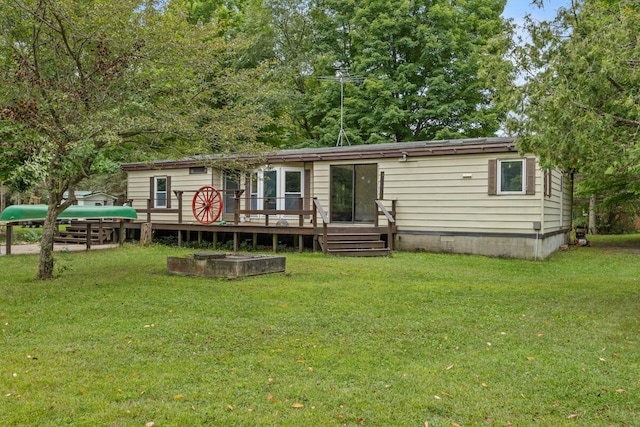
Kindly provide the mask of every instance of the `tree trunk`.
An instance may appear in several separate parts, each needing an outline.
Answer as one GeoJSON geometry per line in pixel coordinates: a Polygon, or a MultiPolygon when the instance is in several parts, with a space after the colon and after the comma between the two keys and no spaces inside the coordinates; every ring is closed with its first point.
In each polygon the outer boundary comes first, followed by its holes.
{"type": "Polygon", "coordinates": [[[44,280],[53,278],[54,264],[53,250],[54,248],[54,237],[56,229],[56,220],[58,213],[58,205],[49,203],[48,209],[43,228],[37,279],[44,280]]]}
{"type": "Polygon", "coordinates": [[[596,196],[591,194],[589,201],[588,225],[589,234],[595,235],[597,234],[596,221],[596,196]]]}

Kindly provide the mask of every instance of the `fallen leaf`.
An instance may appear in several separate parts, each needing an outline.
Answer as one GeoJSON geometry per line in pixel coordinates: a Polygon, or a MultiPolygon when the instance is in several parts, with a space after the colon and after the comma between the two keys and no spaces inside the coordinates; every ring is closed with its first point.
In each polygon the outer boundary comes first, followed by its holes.
{"type": "Polygon", "coordinates": [[[358,424],[359,424],[363,425],[365,420],[363,419],[365,418],[359,418],[358,420],[358,424]]]}
{"type": "Polygon", "coordinates": [[[535,360],[534,357],[529,356],[528,358],[527,356],[527,360],[531,361],[535,360]]]}
{"type": "Polygon", "coordinates": [[[615,391],[620,394],[621,394],[625,392],[625,390],[623,389],[619,389],[615,391]]]}
{"type": "Polygon", "coordinates": [[[451,425],[453,427],[461,427],[460,424],[456,423],[457,422],[452,422],[451,425]]]}
{"type": "Polygon", "coordinates": [[[438,400],[441,400],[441,397],[437,395],[435,395],[434,398],[438,400]]]}
{"type": "Polygon", "coordinates": [[[175,399],[179,400],[184,398],[185,397],[181,394],[176,394],[178,395],[174,395],[174,399],[175,399]]]}
{"type": "Polygon", "coordinates": [[[300,403],[296,403],[292,404],[292,407],[295,408],[300,408],[304,407],[304,404],[300,403]]]}
{"type": "Polygon", "coordinates": [[[267,400],[272,400],[273,398],[273,396],[270,392],[267,396],[267,400]]]}
{"type": "Polygon", "coordinates": [[[554,401],[553,404],[554,408],[555,407],[559,406],[559,402],[558,401],[554,401]]]}
{"type": "Polygon", "coordinates": [[[578,414],[571,414],[567,416],[568,419],[572,419],[578,417],[578,414]]]}
{"type": "Polygon", "coordinates": [[[487,344],[486,342],[487,346],[491,346],[492,345],[491,342],[487,342],[487,344]]]}
{"type": "Polygon", "coordinates": [[[297,362],[295,363],[302,363],[305,361],[301,359],[299,359],[295,361],[297,362]]]}
{"type": "Polygon", "coordinates": [[[480,384],[484,387],[487,387],[487,384],[485,383],[480,384]]]}
{"type": "Polygon", "coordinates": [[[145,427],[152,427],[156,424],[155,423],[151,421],[152,422],[147,422],[145,425],[145,427]]]}
{"type": "Polygon", "coordinates": [[[428,421],[425,421],[424,423],[424,427],[429,427],[429,425],[428,421]]]}
{"type": "Polygon", "coordinates": [[[234,407],[233,406],[229,404],[228,406],[227,404],[227,408],[230,410],[234,410],[234,407]]]}
{"type": "Polygon", "coordinates": [[[607,362],[605,361],[607,360],[601,357],[598,359],[603,362],[607,362]]]}
{"type": "Polygon", "coordinates": [[[449,370],[453,368],[454,366],[454,364],[452,364],[448,366],[444,369],[446,370],[449,370]]]}
{"type": "Polygon", "coordinates": [[[541,333],[539,333],[538,332],[537,337],[542,337],[545,335],[541,333]]]}

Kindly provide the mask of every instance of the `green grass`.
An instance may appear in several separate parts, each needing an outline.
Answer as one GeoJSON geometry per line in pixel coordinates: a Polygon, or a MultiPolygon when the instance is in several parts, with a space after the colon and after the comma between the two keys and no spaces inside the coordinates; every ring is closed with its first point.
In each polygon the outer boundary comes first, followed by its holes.
{"type": "Polygon", "coordinates": [[[36,282],[37,256],[0,256],[0,426],[36,426],[201,426],[325,426],[329,425],[410,426],[529,426],[640,426],[640,256],[628,250],[640,247],[639,235],[621,238],[594,238],[594,246],[558,253],[542,262],[437,254],[396,253],[392,258],[336,258],[313,254],[287,254],[287,272],[236,280],[221,280],[171,276],[165,273],[166,256],[194,252],[159,246],[56,255],[60,276],[49,282],[36,282]],[[626,250],[610,248],[621,240],[626,250]]]}

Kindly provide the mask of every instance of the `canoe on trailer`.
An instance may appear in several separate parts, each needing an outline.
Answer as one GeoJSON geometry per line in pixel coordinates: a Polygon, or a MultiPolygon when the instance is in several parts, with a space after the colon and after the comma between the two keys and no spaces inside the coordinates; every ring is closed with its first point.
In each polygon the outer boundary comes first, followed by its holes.
{"type": "MultiPolygon", "coordinates": [[[[81,218],[88,219],[99,219],[103,218],[124,219],[137,219],[137,213],[132,207],[126,206],[82,206],[72,205],[58,215],[58,219],[77,219],[81,218]]],[[[48,205],[13,205],[6,208],[0,216],[0,221],[7,222],[12,222],[34,220],[44,220],[48,210],[48,205]]]]}

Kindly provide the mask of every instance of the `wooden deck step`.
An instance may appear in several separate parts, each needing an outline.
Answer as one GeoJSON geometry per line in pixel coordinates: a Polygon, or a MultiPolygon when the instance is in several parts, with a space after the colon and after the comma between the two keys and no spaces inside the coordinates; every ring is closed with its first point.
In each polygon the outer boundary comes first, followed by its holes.
{"type": "Polygon", "coordinates": [[[347,233],[333,234],[327,234],[325,242],[324,236],[319,236],[318,241],[327,254],[338,256],[367,257],[380,256],[387,256],[391,255],[390,249],[385,246],[385,242],[380,238],[380,234],[376,233],[347,233]]]}
{"type": "Polygon", "coordinates": [[[392,252],[387,248],[372,249],[368,248],[362,248],[360,249],[339,249],[329,250],[327,253],[334,256],[353,257],[369,257],[390,256],[392,252]]]}

